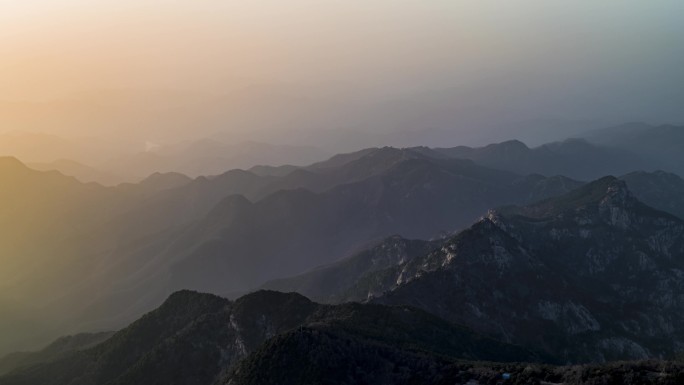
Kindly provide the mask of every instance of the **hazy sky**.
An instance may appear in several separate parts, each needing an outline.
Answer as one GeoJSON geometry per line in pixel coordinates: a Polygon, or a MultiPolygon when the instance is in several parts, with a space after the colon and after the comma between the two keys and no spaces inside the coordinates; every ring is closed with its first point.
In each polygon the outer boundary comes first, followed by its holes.
{"type": "Polygon", "coordinates": [[[247,136],[281,138],[283,132],[342,129],[370,133],[390,131],[452,130],[464,144],[505,139],[518,135],[533,135],[548,126],[547,136],[564,136],[554,130],[639,120],[680,123],[684,116],[684,1],[628,1],[350,0],[166,0],[0,0],[0,131],[26,130],[68,135],[118,136],[137,140],[170,141],[222,131],[247,136]]]}

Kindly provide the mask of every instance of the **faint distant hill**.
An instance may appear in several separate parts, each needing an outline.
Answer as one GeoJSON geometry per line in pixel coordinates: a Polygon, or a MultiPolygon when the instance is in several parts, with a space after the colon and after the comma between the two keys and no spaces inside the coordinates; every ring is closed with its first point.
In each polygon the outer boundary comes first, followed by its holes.
{"type": "Polygon", "coordinates": [[[247,170],[259,176],[268,176],[283,177],[291,173],[299,168],[298,166],[289,165],[275,166],[258,165],[247,170]]]}
{"type": "Polygon", "coordinates": [[[570,139],[560,142],[555,142],[532,148],[517,139],[476,148],[461,146],[449,148],[436,148],[435,151],[450,157],[470,159],[484,166],[525,174],[537,173],[548,176],[555,175],[562,175],[572,178],[583,180],[590,180],[606,175],[621,175],[636,170],[649,170],[654,169],[654,165],[627,150],[592,144],[582,139],[570,139]]]}
{"type": "Polygon", "coordinates": [[[684,126],[670,125],[662,125],[656,126],[643,123],[630,123],[614,127],[591,131],[583,136],[592,143],[619,148],[631,152],[645,161],[657,168],[684,176],[684,126]]]}
{"type": "Polygon", "coordinates": [[[58,136],[40,133],[14,132],[0,134],[0,156],[10,156],[18,158],[31,163],[49,163],[59,159],[80,159],[89,158],[93,155],[93,151],[73,141],[58,136]]]}
{"type": "Polygon", "coordinates": [[[194,177],[202,175],[217,175],[232,169],[247,169],[260,165],[277,167],[283,165],[303,166],[328,159],[333,154],[312,146],[282,145],[251,141],[230,142],[206,138],[159,146],[139,141],[111,140],[104,138],[68,138],[41,133],[19,132],[19,131],[0,134],[0,156],[9,156],[18,158],[35,169],[44,171],[55,170],[84,182],[95,182],[105,185],[114,185],[124,182],[136,182],[154,173],[178,172],[194,177]]]}
{"type": "Polygon", "coordinates": [[[35,170],[42,171],[49,171],[53,170],[58,171],[65,175],[74,177],[83,183],[94,182],[107,186],[113,186],[121,183],[128,179],[123,176],[103,171],[69,159],[59,159],[52,162],[40,163],[27,163],[27,166],[35,170]]]}
{"type": "Polygon", "coordinates": [[[163,146],[122,158],[118,158],[104,163],[99,167],[112,173],[142,177],[158,172],[177,172],[194,177],[202,175],[217,175],[232,169],[246,169],[259,165],[266,165],[279,166],[284,164],[301,166],[326,159],[332,154],[314,147],[302,146],[275,145],[257,142],[243,142],[236,144],[230,144],[210,139],[203,139],[195,141],[185,142],[173,145],[163,146]]]}

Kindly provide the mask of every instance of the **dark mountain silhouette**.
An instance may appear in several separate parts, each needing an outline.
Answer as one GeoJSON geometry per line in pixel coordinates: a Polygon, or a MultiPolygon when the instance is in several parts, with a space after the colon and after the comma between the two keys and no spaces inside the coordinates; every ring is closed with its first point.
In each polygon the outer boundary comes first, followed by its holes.
{"type": "MultiPolygon", "coordinates": [[[[38,383],[46,385],[71,383],[86,384],[221,384],[235,376],[233,369],[239,361],[256,351],[256,360],[263,359],[263,352],[277,347],[280,352],[291,343],[318,346],[319,360],[326,350],[333,349],[346,362],[356,350],[388,352],[388,357],[382,360],[397,359],[395,376],[407,376],[406,371],[434,362],[448,362],[457,359],[509,361],[534,361],[545,358],[527,350],[474,334],[468,329],[456,326],[414,308],[355,304],[333,306],[319,305],[299,295],[264,291],[251,294],[232,302],[212,295],[183,291],[174,294],[158,308],[96,346],[17,370],[0,378],[1,385],[38,383]],[[331,345],[332,341],[343,342],[341,352],[331,345]],[[414,358],[423,358],[419,363],[414,358]]],[[[322,372],[326,367],[312,360],[308,370],[322,372]]],[[[243,366],[243,374],[249,374],[248,366],[243,366]]],[[[279,358],[277,354],[268,354],[267,358],[279,358]]],[[[293,349],[293,354],[302,352],[293,349]]]]}
{"type": "MultiPolygon", "coordinates": [[[[439,249],[445,240],[441,239],[430,241],[410,240],[397,236],[393,236],[335,263],[317,268],[303,274],[292,277],[278,279],[264,284],[261,288],[283,291],[295,291],[321,302],[330,303],[337,303],[349,300],[364,301],[369,292],[357,289],[373,284],[369,283],[361,284],[366,280],[390,279],[388,285],[393,284],[393,276],[376,275],[372,273],[405,263],[414,258],[422,256],[429,251],[439,249]]],[[[634,172],[621,177],[635,197],[651,206],[675,215],[684,216],[684,181],[674,174],[659,172],[650,173],[642,172],[634,172]]],[[[552,178],[530,177],[530,179],[541,178],[542,183],[551,183],[554,187],[559,184],[552,178]]],[[[534,197],[530,197],[529,201],[535,201],[534,197]]]]}
{"type": "Polygon", "coordinates": [[[338,384],[342,385],[362,383],[383,384],[435,384],[442,385],[463,384],[468,385],[491,384],[538,384],[547,385],[562,384],[566,385],[609,384],[634,385],[648,384],[661,385],[675,385],[684,381],[684,366],[681,362],[663,361],[616,362],[607,364],[555,366],[525,363],[502,363],[434,360],[425,355],[402,355],[381,346],[360,346],[340,338],[316,335],[315,337],[285,340],[249,357],[240,363],[236,373],[225,382],[232,385],[247,384],[338,384]],[[315,362],[302,369],[300,362],[315,362]]]}
{"type": "Polygon", "coordinates": [[[196,384],[200,385],[245,384],[349,384],[362,383],[395,384],[431,383],[440,384],[481,384],[501,382],[505,373],[511,383],[620,384],[676,384],[684,379],[681,363],[659,361],[623,362],[600,365],[556,366],[534,362],[555,360],[522,348],[487,338],[411,307],[363,304],[319,305],[299,295],[262,291],[231,301],[212,295],[183,291],[173,294],[158,308],[115,334],[83,335],[60,339],[42,352],[43,357],[0,377],[1,385],[37,384],[54,385],[69,383],[88,385],[111,384],[196,384]]]}
{"type": "Polygon", "coordinates": [[[677,299],[684,289],[681,272],[684,267],[684,222],[672,215],[650,208],[634,198],[622,181],[609,177],[598,180],[559,198],[552,198],[530,206],[514,207],[493,211],[473,226],[444,243],[440,249],[385,270],[370,273],[348,292],[350,299],[374,298],[375,302],[391,304],[410,304],[506,340],[546,349],[572,361],[593,361],[675,355],[679,349],[682,306],[677,299]]]}

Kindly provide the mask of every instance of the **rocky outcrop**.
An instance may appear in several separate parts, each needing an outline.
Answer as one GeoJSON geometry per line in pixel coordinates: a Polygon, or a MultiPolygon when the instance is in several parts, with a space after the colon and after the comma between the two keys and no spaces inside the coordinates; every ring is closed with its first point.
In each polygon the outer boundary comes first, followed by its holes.
{"type": "Polygon", "coordinates": [[[509,207],[491,211],[473,226],[445,242],[441,248],[391,269],[376,273],[385,279],[366,279],[358,283],[357,292],[366,291],[375,302],[391,304],[410,304],[508,341],[538,347],[562,356],[566,361],[575,362],[674,356],[684,347],[684,317],[684,222],[669,214],[650,208],[637,200],[622,181],[607,176],[567,195],[524,207],[509,207]]]}

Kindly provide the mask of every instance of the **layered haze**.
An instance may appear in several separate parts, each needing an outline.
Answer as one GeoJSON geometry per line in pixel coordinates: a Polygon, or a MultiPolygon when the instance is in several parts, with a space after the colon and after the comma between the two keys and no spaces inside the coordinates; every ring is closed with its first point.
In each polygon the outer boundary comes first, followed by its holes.
{"type": "Polygon", "coordinates": [[[253,378],[280,375],[272,359],[294,369],[279,352],[310,351],[327,358],[327,338],[348,340],[345,356],[372,357],[362,367],[386,366],[376,352],[418,364],[384,374],[397,379],[425,366],[425,379],[442,376],[434,368],[454,369],[441,357],[510,360],[492,353],[501,348],[524,360],[573,363],[684,357],[684,267],[684,2],[663,0],[656,2],[396,0],[118,0],[0,0],[0,383],[150,384],[155,375],[196,366],[205,380],[181,384],[260,383],[253,378]],[[262,289],[299,293],[256,292],[262,289]]]}
{"type": "Polygon", "coordinates": [[[446,141],[474,146],[514,138],[537,144],[594,128],[632,121],[680,123],[684,121],[681,68],[684,63],[683,27],[679,17],[684,6],[674,1],[647,3],[632,1],[619,3],[526,1],[522,2],[468,1],[285,1],[131,1],[105,2],[32,0],[0,3],[0,132],[28,131],[57,135],[100,149],[89,154],[42,151],[43,160],[29,154],[14,154],[29,162],[46,162],[68,157],[92,166],[123,153],[140,152],[154,146],[219,136],[232,145],[247,140],[277,144],[315,145],[329,152],[349,151],[370,145],[437,145],[446,141]]]}

